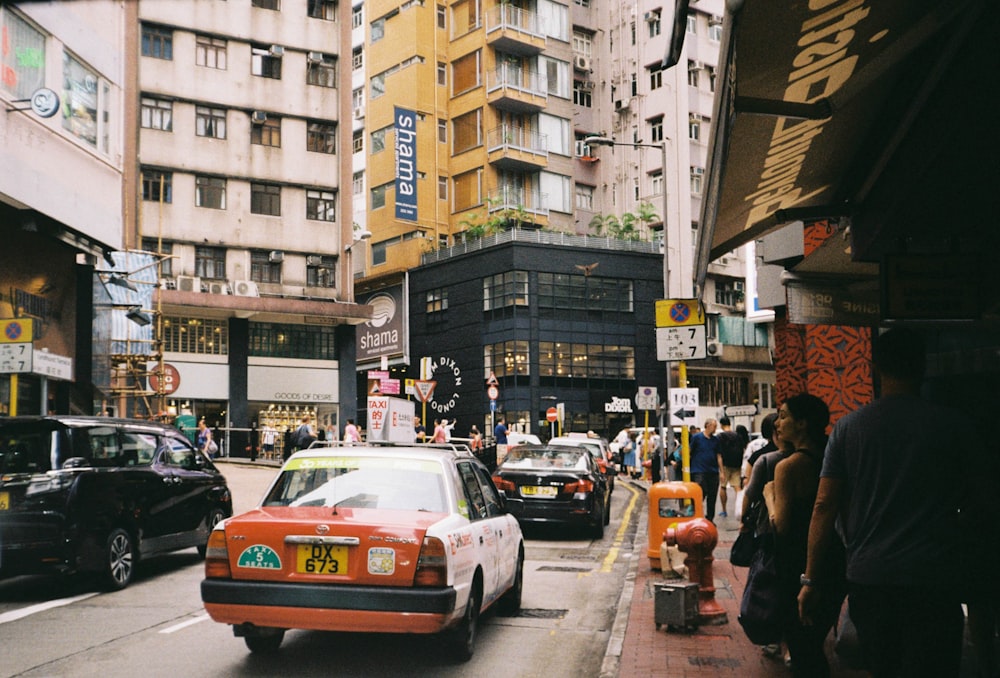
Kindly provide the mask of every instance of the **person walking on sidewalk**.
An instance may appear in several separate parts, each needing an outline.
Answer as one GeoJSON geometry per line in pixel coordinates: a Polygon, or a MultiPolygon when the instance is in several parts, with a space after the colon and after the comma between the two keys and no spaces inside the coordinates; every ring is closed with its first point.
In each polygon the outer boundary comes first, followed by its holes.
{"type": "Polygon", "coordinates": [[[719,482],[720,517],[728,517],[727,506],[728,501],[727,486],[732,488],[734,499],[734,514],[736,510],[736,496],[742,488],[741,473],[742,455],[744,446],[738,434],[731,429],[731,421],[728,416],[723,416],[718,421],[721,431],[717,434],[719,450],[721,460],[719,482]]]}
{"type": "Polygon", "coordinates": [[[774,481],[766,484],[763,491],[772,530],[783,609],[787,610],[782,629],[782,637],[788,649],[793,676],[805,678],[825,678],[830,675],[830,667],[824,651],[824,640],[838,617],[845,595],[843,550],[830,550],[828,568],[822,603],[817,605],[808,626],[802,623],[797,612],[797,599],[800,588],[800,577],[806,566],[809,526],[816,497],[829,417],[829,409],[821,399],[807,392],[787,399],[780,407],[776,424],[786,456],[774,466],[774,481]]]}
{"type": "Polygon", "coordinates": [[[718,423],[716,419],[710,418],[705,421],[704,428],[701,432],[695,434],[690,442],[690,465],[691,479],[701,487],[704,501],[704,514],[706,518],[714,523],[716,502],[719,484],[719,474],[722,464],[721,455],[719,451],[719,440],[715,433],[718,423]]]}
{"type": "Polygon", "coordinates": [[[880,398],[839,420],[832,431],[825,453],[809,535],[808,559],[802,579],[798,607],[804,624],[821,624],[819,603],[828,585],[830,554],[838,544],[837,518],[846,548],[849,609],[867,666],[875,677],[950,677],[960,675],[964,623],[956,579],[945,583],[928,579],[928,564],[940,561],[942,555],[957,563],[963,546],[957,526],[963,495],[974,492],[970,484],[955,479],[933,485],[933,497],[927,495],[927,470],[941,467],[941,425],[947,426],[955,471],[980,471],[966,453],[976,446],[968,441],[973,427],[957,414],[923,400],[919,394],[925,366],[925,350],[921,336],[906,328],[893,328],[873,340],[873,365],[881,386],[880,398]]]}

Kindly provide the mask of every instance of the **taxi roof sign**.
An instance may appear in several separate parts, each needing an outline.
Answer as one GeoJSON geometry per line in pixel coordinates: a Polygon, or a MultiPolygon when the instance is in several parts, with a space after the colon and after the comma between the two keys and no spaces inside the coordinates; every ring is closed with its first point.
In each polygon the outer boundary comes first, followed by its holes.
{"type": "Polygon", "coordinates": [[[706,323],[705,315],[699,299],[662,299],[655,302],[655,327],[660,328],[698,325],[702,325],[706,323]]]}

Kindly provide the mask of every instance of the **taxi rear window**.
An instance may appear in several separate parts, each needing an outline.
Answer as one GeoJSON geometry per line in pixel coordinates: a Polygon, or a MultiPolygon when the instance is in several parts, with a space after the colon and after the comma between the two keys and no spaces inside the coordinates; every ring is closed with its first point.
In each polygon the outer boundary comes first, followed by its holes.
{"type": "Polygon", "coordinates": [[[364,508],[444,512],[448,506],[442,465],[432,461],[393,458],[341,455],[334,457],[293,459],[286,465],[274,486],[263,501],[264,506],[364,508]]]}

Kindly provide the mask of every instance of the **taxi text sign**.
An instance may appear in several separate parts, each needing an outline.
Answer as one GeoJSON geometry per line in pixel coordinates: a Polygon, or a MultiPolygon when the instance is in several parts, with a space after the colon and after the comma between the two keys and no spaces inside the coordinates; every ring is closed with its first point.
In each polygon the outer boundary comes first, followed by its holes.
{"type": "Polygon", "coordinates": [[[663,299],[655,301],[655,324],[656,328],[698,325],[704,325],[706,321],[700,301],[696,299],[663,299]]]}

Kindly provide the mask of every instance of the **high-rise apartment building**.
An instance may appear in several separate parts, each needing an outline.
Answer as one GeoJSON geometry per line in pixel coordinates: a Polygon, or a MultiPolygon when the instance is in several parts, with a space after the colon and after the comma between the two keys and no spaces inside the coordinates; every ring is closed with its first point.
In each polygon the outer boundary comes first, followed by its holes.
{"type": "Polygon", "coordinates": [[[354,304],[349,261],[355,253],[352,200],[342,192],[352,176],[350,81],[351,6],[331,0],[254,0],[247,2],[144,0],[138,4],[138,78],[140,199],[135,231],[127,233],[126,244],[160,254],[163,356],[178,384],[169,395],[171,407],[236,430],[269,423],[281,429],[309,413],[322,424],[338,426],[342,417],[341,403],[354,404],[353,326],[368,317],[365,309],[354,304]]]}

